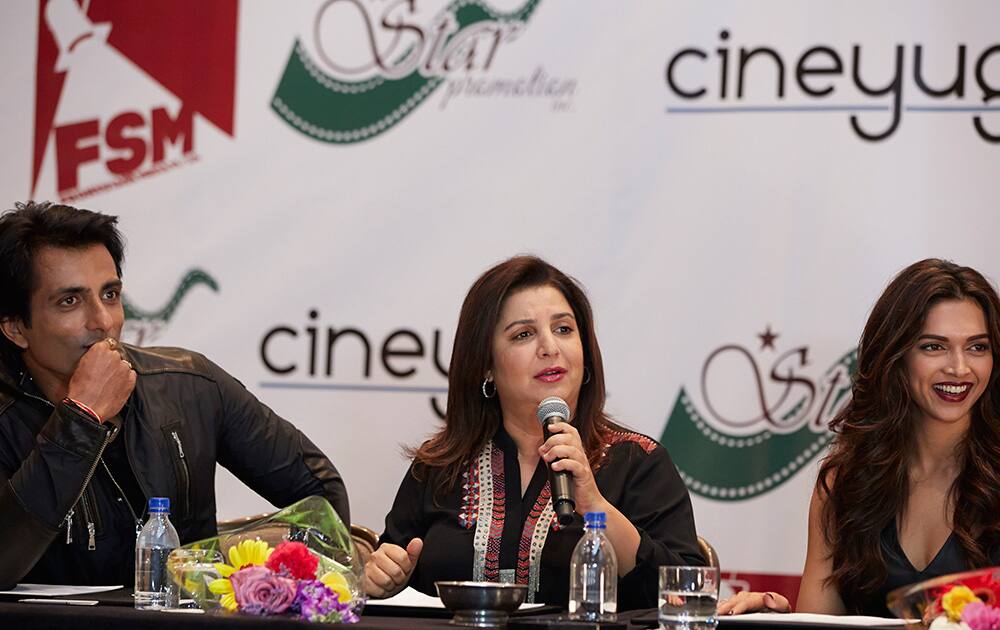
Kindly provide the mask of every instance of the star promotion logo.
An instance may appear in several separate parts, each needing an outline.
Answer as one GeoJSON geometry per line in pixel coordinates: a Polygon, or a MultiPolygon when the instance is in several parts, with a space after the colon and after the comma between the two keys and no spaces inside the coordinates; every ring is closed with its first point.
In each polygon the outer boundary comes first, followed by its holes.
{"type": "Polygon", "coordinates": [[[336,144],[352,144],[378,136],[399,124],[441,87],[447,86],[440,102],[442,110],[454,98],[494,96],[515,97],[543,96],[553,100],[553,108],[563,107],[575,88],[575,80],[556,79],[539,66],[530,76],[489,81],[487,77],[506,46],[519,38],[541,0],[453,0],[438,11],[430,1],[326,0],[318,10],[310,32],[295,41],[270,105],[273,111],[292,128],[316,140],[336,144]]]}
{"type": "Polygon", "coordinates": [[[230,137],[234,137],[234,113],[237,15],[237,0],[219,0],[207,3],[196,0],[146,0],[140,2],[41,0],[39,8],[33,147],[30,195],[70,202],[198,161],[196,128],[230,137]],[[195,120],[206,120],[208,126],[196,127],[195,120]]]}
{"type": "Polygon", "coordinates": [[[721,501],[740,501],[767,493],[787,481],[823,451],[833,436],[826,427],[850,398],[852,376],[856,368],[856,350],[845,353],[819,374],[812,368],[809,346],[798,346],[782,351],[776,342],[780,335],[768,325],[757,336],[760,345],[725,344],[710,352],[702,366],[700,382],[701,400],[696,400],[686,387],[681,387],[660,439],[662,443],[669,445],[683,444],[684,448],[672,450],[672,456],[681,476],[691,491],[700,496],[721,501]]]}

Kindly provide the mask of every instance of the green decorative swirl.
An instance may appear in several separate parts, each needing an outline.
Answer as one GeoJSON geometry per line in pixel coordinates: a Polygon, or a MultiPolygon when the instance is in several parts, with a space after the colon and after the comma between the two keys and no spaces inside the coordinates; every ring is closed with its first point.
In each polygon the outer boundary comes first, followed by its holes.
{"type": "MultiPolygon", "coordinates": [[[[686,391],[682,386],[659,441],[668,448],[682,478],[691,492],[704,497],[724,501],[740,501],[763,494],[781,485],[823,451],[832,438],[831,432],[815,432],[808,422],[790,434],[764,430],[750,435],[734,436],[723,433],[711,427],[696,410],[686,391]]],[[[856,370],[856,350],[851,350],[840,359],[824,374],[824,380],[838,370],[844,370],[849,377],[856,370]]],[[[838,409],[851,390],[850,378],[838,383],[825,409],[838,409]]]]}
{"type": "MultiPolygon", "coordinates": [[[[343,81],[327,74],[309,56],[297,38],[270,107],[292,127],[315,139],[334,144],[349,144],[365,140],[381,133],[396,125],[426,99],[444,81],[443,77],[426,77],[417,70],[400,79],[388,80],[380,77],[362,82],[343,81]]],[[[530,16],[541,0],[528,0],[519,9],[505,13],[495,12],[480,0],[455,0],[445,10],[455,16],[459,29],[452,37],[469,25],[486,20],[494,20],[502,23],[525,22],[530,16]]]]}
{"type": "Polygon", "coordinates": [[[154,321],[169,321],[182,299],[195,285],[204,284],[217,293],[219,289],[217,282],[209,275],[201,269],[193,269],[184,276],[168,302],[161,309],[154,311],[144,311],[135,306],[123,295],[122,298],[125,316],[125,320],[154,321]]]}

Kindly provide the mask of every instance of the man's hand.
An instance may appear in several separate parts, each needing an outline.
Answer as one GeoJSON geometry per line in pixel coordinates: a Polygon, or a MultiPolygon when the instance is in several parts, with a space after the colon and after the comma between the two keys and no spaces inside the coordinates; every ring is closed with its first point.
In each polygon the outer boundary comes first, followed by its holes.
{"type": "Polygon", "coordinates": [[[379,546],[372,555],[365,566],[364,588],[367,595],[374,598],[385,598],[394,595],[405,587],[416,565],[423,546],[422,539],[414,538],[409,543],[405,549],[397,545],[386,543],[379,546]]]}
{"type": "Polygon", "coordinates": [[[92,345],[81,358],[70,380],[67,396],[85,405],[94,411],[103,421],[119,413],[134,389],[136,381],[136,374],[120,352],[117,340],[109,338],[92,345]]]}

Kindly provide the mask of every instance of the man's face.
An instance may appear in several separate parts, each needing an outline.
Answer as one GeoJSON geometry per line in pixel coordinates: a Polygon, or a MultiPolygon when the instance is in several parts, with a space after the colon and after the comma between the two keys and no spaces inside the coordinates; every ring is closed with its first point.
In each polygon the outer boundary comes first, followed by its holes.
{"type": "Polygon", "coordinates": [[[2,325],[4,334],[19,347],[29,372],[36,381],[66,385],[76,368],[78,361],[91,345],[109,337],[119,338],[124,320],[121,292],[122,284],[111,256],[105,246],[97,244],[78,248],[43,247],[35,252],[33,271],[34,289],[29,298],[30,326],[20,319],[5,320],[2,325]]]}

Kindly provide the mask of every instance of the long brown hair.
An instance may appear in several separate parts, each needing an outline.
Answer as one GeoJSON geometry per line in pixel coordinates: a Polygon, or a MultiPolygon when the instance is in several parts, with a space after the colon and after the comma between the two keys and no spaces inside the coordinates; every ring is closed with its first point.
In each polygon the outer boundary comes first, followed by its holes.
{"type": "Polygon", "coordinates": [[[991,284],[977,271],[938,259],[928,259],[910,265],[892,280],[873,308],[859,342],[857,372],[854,378],[852,400],[829,425],[837,433],[831,452],[820,468],[816,490],[826,499],[822,516],[825,535],[831,550],[833,570],[827,581],[836,587],[849,611],[879,590],[888,575],[880,543],[880,533],[904,509],[909,494],[908,455],[914,451],[913,407],[904,358],[921,334],[929,308],[944,300],[972,299],[983,309],[994,365],[986,389],[973,407],[971,424],[962,445],[960,471],[950,491],[951,504],[958,506],[953,515],[953,530],[970,567],[989,565],[989,556],[1000,544],[1000,443],[1000,387],[996,386],[1000,370],[1000,300],[991,284]]]}
{"type": "Polygon", "coordinates": [[[485,398],[481,390],[483,377],[493,366],[492,340],[506,297],[521,289],[550,286],[560,291],[572,308],[582,343],[585,367],[591,376],[580,390],[574,422],[592,466],[596,465],[601,453],[601,436],[613,425],[604,413],[605,387],[602,358],[596,336],[592,310],[584,291],[577,282],[540,258],[532,256],[517,256],[495,265],[480,276],[470,289],[462,305],[454,341],[448,377],[449,388],[444,428],[416,449],[407,449],[418,465],[415,472],[422,475],[421,467],[440,468],[440,490],[453,488],[464,466],[494,435],[503,420],[497,397],[485,398]]]}

